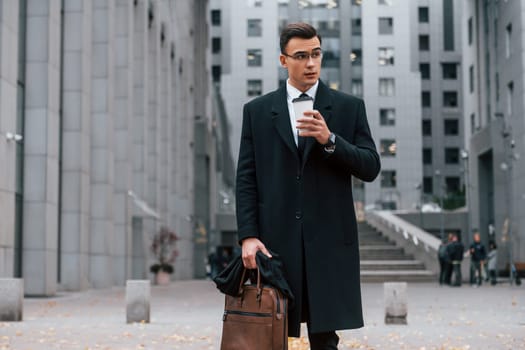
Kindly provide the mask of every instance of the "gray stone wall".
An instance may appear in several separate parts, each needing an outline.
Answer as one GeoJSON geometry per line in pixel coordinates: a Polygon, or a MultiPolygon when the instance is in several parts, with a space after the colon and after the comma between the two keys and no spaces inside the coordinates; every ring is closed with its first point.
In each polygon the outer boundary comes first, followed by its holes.
{"type": "Polygon", "coordinates": [[[16,133],[17,103],[17,92],[18,32],[18,1],[0,0],[0,165],[0,255],[0,277],[12,276],[14,269],[14,250],[15,238],[13,234],[15,221],[15,178],[16,170],[15,165],[17,143],[7,139],[7,133],[16,133]]]}
{"type": "Polygon", "coordinates": [[[26,65],[25,69],[26,79],[24,147],[24,202],[23,253],[24,257],[23,274],[25,285],[25,293],[31,295],[53,295],[57,288],[57,264],[59,180],[59,110],[60,94],[61,32],[60,0],[44,0],[27,2],[27,22],[26,65]]]}
{"type": "MultiPolygon", "coordinates": [[[[27,63],[21,63],[26,75],[26,100],[22,107],[25,114],[24,151],[23,216],[19,218],[23,224],[22,276],[26,295],[53,295],[58,289],[73,290],[124,285],[126,280],[151,278],[148,268],[152,260],[149,249],[151,236],[163,225],[173,229],[181,237],[174,278],[192,278],[194,274],[193,250],[196,218],[194,214],[194,120],[197,113],[206,120],[210,118],[207,58],[207,32],[206,20],[207,0],[198,1],[198,12],[193,1],[143,0],[103,0],[85,1],[31,0],[27,8],[27,63]]],[[[6,140],[6,132],[17,132],[17,78],[20,12],[17,1],[0,1],[0,164],[8,164],[0,168],[0,276],[14,276],[16,157],[16,142],[6,140]]]]}
{"type": "Polygon", "coordinates": [[[61,244],[61,278],[64,288],[70,290],[84,289],[88,286],[89,272],[88,254],[90,199],[89,187],[90,181],[91,157],[90,137],[91,131],[91,101],[92,91],[91,87],[92,53],[91,39],[92,35],[92,6],[85,2],[67,2],[64,10],[63,89],[62,161],[61,222],[62,239],[61,244]]]}

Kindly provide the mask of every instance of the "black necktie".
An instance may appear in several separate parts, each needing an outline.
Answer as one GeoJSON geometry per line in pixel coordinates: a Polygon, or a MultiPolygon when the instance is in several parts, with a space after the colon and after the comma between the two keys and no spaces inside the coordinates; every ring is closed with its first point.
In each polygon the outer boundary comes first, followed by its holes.
{"type": "MultiPolygon", "coordinates": [[[[300,136],[298,130],[298,151],[301,158],[302,158],[304,152],[306,140],[306,137],[300,136]]],[[[299,100],[307,99],[311,99],[312,98],[308,95],[304,93],[303,93],[296,99],[292,100],[292,102],[299,100]]]]}

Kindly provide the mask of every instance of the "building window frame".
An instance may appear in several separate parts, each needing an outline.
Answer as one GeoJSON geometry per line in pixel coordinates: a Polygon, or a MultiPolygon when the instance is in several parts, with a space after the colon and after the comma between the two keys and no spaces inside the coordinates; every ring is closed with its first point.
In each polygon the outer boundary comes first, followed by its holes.
{"type": "Polygon", "coordinates": [[[250,67],[262,67],[263,60],[262,53],[262,49],[247,49],[247,66],[250,67]]]}
{"type": "Polygon", "coordinates": [[[378,50],[378,64],[381,66],[393,66],[395,61],[394,60],[394,56],[395,50],[394,52],[394,47],[379,47],[378,50]]]}
{"type": "Polygon", "coordinates": [[[392,170],[388,169],[390,170],[383,170],[381,171],[380,182],[380,187],[383,188],[396,188],[397,186],[396,170],[392,170]]]}
{"type": "Polygon", "coordinates": [[[395,139],[381,139],[380,141],[380,145],[379,149],[380,151],[380,155],[384,157],[395,157],[397,152],[397,144],[395,139]]]}
{"type": "Polygon", "coordinates": [[[430,36],[426,34],[420,34],[418,37],[418,45],[419,51],[430,51],[430,36]]]}
{"type": "Polygon", "coordinates": [[[396,118],[396,110],[393,108],[380,108],[379,112],[380,120],[380,125],[383,126],[395,126],[396,118]]]}
{"type": "Polygon", "coordinates": [[[262,37],[262,19],[254,18],[249,18],[251,19],[247,19],[247,37],[262,37]]]}
{"type": "Polygon", "coordinates": [[[419,64],[419,69],[422,81],[423,80],[427,80],[431,79],[431,71],[430,67],[431,67],[429,62],[423,62],[419,64]]]}
{"type": "Polygon", "coordinates": [[[394,34],[394,18],[392,17],[379,17],[378,20],[378,34],[381,35],[390,35],[394,34]]]}
{"type": "Polygon", "coordinates": [[[395,86],[395,79],[393,78],[379,78],[379,96],[386,97],[391,97],[396,95],[395,86]]]}
{"type": "Polygon", "coordinates": [[[262,95],[263,83],[261,79],[248,79],[247,82],[247,96],[250,97],[258,96],[262,95]]]}

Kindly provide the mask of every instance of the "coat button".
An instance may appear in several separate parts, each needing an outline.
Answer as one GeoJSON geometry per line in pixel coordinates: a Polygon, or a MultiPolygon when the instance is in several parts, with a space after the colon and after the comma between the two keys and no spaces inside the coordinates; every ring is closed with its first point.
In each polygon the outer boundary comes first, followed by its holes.
{"type": "Polygon", "coordinates": [[[302,218],[302,212],[300,211],[296,211],[295,216],[295,218],[299,220],[300,219],[302,218]]]}
{"type": "Polygon", "coordinates": [[[301,177],[298,173],[298,175],[296,175],[296,179],[299,180],[301,179],[301,177]]]}

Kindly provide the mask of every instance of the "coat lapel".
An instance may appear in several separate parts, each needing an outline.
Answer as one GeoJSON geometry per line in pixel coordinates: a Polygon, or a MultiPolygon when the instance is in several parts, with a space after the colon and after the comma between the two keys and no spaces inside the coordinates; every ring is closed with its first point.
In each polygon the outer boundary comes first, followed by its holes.
{"type": "MultiPolygon", "coordinates": [[[[314,109],[319,111],[325,120],[326,124],[329,125],[329,121],[331,117],[332,103],[332,98],[330,89],[321,81],[319,81],[319,85],[317,91],[314,104],[314,109]]],[[[313,137],[309,137],[306,142],[305,149],[302,166],[304,166],[313,147],[317,141],[313,137]]]]}
{"type": "Polygon", "coordinates": [[[277,90],[272,103],[272,118],[274,125],[284,142],[290,150],[297,158],[299,160],[297,149],[297,145],[296,145],[293,137],[288,108],[287,104],[286,85],[277,90]]]}

